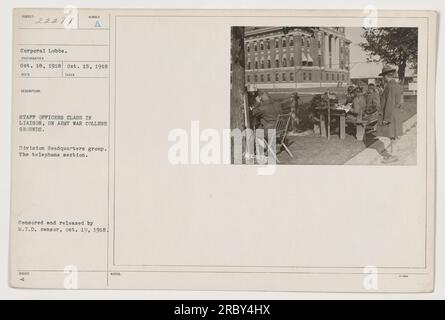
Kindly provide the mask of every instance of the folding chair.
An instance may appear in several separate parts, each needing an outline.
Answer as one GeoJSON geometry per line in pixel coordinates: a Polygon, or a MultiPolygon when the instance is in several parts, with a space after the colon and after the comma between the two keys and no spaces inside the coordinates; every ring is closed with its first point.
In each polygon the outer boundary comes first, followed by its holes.
{"type": "MultiPolygon", "coordinates": [[[[290,122],[291,120],[291,113],[288,114],[278,115],[276,122],[275,129],[277,146],[280,148],[283,147],[286,151],[292,158],[294,157],[292,153],[286,144],[285,144],[290,122]]],[[[263,142],[266,144],[267,148],[276,161],[278,163],[280,162],[279,161],[274,150],[271,148],[270,144],[265,141],[263,142]]]]}

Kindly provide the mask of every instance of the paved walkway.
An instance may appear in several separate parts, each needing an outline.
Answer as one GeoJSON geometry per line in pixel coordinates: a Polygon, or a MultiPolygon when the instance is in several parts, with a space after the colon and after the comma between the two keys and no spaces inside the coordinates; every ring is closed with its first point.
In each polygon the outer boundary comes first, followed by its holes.
{"type": "Polygon", "coordinates": [[[390,164],[383,164],[381,154],[384,149],[389,147],[390,142],[389,139],[380,139],[375,142],[366,149],[350,160],[345,163],[347,165],[416,165],[417,161],[417,135],[416,118],[414,117],[404,124],[404,134],[398,141],[396,149],[394,153],[399,159],[398,161],[390,164]]]}

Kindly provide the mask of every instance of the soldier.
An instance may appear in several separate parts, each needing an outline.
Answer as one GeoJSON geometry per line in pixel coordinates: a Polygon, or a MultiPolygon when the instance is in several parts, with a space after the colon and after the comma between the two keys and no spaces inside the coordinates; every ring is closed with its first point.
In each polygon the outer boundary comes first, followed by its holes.
{"type": "Polygon", "coordinates": [[[292,96],[291,103],[291,114],[292,128],[292,132],[294,135],[298,132],[298,128],[300,124],[300,119],[298,115],[298,111],[299,103],[300,98],[298,93],[296,93],[292,96]]]}
{"type": "Polygon", "coordinates": [[[378,91],[376,90],[375,85],[374,83],[370,83],[368,86],[368,90],[366,94],[366,108],[365,112],[368,114],[371,114],[375,112],[380,106],[380,95],[378,91]]]}
{"type": "Polygon", "coordinates": [[[347,88],[346,99],[346,104],[351,103],[353,103],[353,101],[355,97],[355,93],[356,87],[352,85],[351,85],[347,88]]]}
{"type": "Polygon", "coordinates": [[[259,124],[261,129],[265,129],[267,135],[267,129],[274,129],[278,115],[283,113],[281,105],[273,100],[269,95],[269,94],[263,91],[259,93],[259,95],[257,98],[257,102],[252,109],[252,114],[253,116],[259,124]]]}
{"type": "Polygon", "coordinates": [[[402,90],[396,80],[397,76],[396,70],[388,66],[384,66],[381,75],[385,83],[385,87],[382,96],[379,112],[379,120],[377,130],[377,136],[386,137],[391,138],[390,147],[390,151],[386,150],[383,156],[382,163],[389,163],[398,161],[398,158],[394,154],[396,152],[396,147],[399,136],[403,134],[403,130],[401,116],[401,106],[402,90]]]}

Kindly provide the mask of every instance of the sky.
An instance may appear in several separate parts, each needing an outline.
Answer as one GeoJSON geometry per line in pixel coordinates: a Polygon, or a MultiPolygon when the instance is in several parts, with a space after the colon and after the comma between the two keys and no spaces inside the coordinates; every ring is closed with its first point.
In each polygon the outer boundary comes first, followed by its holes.
{"type": "Polygon", "coordinates": [[[367,63],[367,54],[362,48],[358,45],[365,40],[361,36],[363,32],[363,28],[359,27],[346,27],[345,29],[346,37],[352,41],[350,48],[350,66],[351,78],[374,77],[378,75],[381,71],[383,66],[382,63],[367,63]]]}

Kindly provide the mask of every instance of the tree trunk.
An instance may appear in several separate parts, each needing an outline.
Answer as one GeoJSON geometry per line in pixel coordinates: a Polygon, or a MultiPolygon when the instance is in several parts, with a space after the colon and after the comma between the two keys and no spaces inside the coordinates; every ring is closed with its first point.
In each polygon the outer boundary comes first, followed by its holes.
{"type": "Polygon", "coordinates": [[[231,61],[232,63],[231,67],[232,71],[231,78],[231,103],[230,107],[231,123],[231,129],[238,129],[243,130],[245,129],[244,120],[244,111],[243,107],[245,90],[245,64],[244,41],[244,27],[232,27],[231,38],[231,61]]]}

